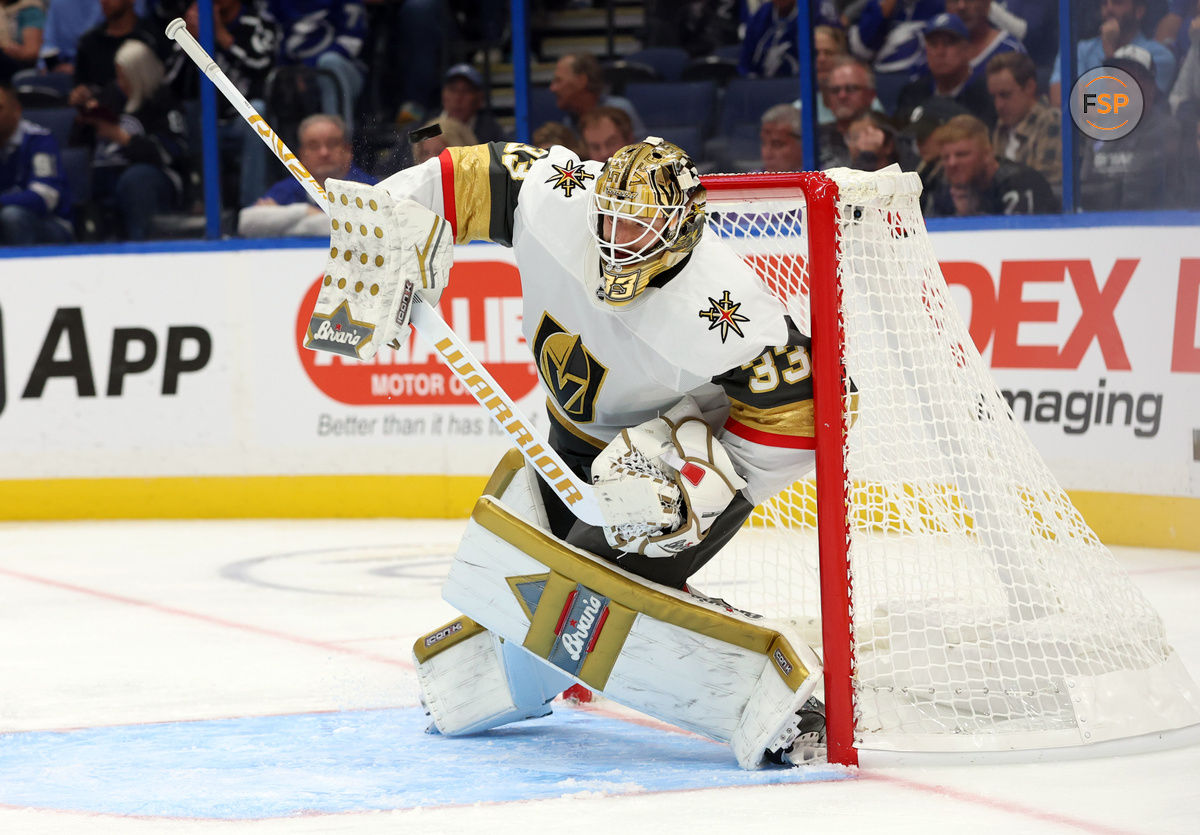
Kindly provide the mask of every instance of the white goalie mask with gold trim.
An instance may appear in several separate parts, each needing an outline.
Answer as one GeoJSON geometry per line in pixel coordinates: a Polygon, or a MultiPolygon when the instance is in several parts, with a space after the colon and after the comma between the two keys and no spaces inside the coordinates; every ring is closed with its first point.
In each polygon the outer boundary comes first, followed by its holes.
{"type": "Polygon", "coordinates": [[[644,141],[622,147],[608,160],[597,179],[589,210],[590,230],[599,248],[601,267],[601,284],[597,289],[597,296],[611,305],[620,306],[629,303],[645,290],[652,280],[683,260],[699,242],[705,223],[705,190],[694,165],[684,150],[657,137],[649,137],[644,141]]]}

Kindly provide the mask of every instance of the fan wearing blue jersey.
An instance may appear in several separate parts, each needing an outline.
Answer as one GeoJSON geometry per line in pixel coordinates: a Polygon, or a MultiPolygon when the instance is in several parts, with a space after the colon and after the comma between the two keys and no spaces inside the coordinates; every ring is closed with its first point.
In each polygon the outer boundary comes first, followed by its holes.
{"type": "Polygon", "coordinates": [[[62,171],[60,150],[56,139],[48,130],[22,118],[22,109],[14,88],[9,83],[0,83],[0,243],[7,245],[20,245],[69,242],[73,236],[70,218],[70,200],[66,181],[62,171]]]}

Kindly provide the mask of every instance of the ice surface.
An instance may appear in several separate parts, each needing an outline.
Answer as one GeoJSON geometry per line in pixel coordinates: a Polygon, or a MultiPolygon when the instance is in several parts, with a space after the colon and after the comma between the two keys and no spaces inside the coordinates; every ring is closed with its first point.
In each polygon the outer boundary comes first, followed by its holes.
{"type": "MultiPolygon", "coordinates": [[[[136,833],[485,832],[503,835],[562,828],[662,833],[687,827],[703,832],[1079,832],[1193,833],[1200,800],[1200,747],[1080,762],[845,771],[831,767],[751,773],[739,771],[724,747],[601,703],[596,709],[559,708],[553,717],[473,738],[452,740],[424,734],[409,654],[413,639],[453,616],[437,591],[462,525],[456,522],[370,521],[200,521],[0,524],[0,833],[129,832],[136,833]]],[[[1168,634],[1194,676],[1200,672],[1200,554],[1119,548],[1118,555],[1165,619],[1168,634]]]]}

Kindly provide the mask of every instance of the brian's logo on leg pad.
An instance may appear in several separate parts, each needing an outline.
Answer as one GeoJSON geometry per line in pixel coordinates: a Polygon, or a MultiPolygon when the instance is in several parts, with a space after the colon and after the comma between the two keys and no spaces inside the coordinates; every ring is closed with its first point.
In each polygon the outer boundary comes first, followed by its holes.
{"type": "Polygon", "coordinates": [[[576,589],[569,595],[556,627],[556,639],[547,660],[572,675],[577,675],[587,656],[594,648],[608,615],[610,599],[592,591],[581,584],[577,584],[576,589]]]}

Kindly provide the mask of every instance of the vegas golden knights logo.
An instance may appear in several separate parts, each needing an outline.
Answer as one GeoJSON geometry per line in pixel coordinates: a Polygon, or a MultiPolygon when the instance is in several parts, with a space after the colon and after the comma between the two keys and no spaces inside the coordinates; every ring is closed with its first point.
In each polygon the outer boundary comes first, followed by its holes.
{"type": "Polygon", "coordinates": [[[556,402],[566,416],[578,423],[589,423],[595,419],[595,401],[608,371],[584,346],[579,335],[569,333],[548,314],[544,314],[536,332],[533,346],[540,376],[551,392],[556,402]]]}

